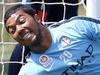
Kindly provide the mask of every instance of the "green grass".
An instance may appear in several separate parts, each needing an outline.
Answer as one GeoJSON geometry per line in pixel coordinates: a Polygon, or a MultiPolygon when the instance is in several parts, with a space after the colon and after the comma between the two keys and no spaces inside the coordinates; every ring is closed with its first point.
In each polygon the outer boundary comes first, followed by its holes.
{"type": "MultiPolygon", "coordinates": [[[[12,51],[14,47],[14,45],[4,45],[0,45],[0,49],[2,49],[2,46],[4,46],[4,55],[3,53],[4,56],[2,61],[5,62],[9,62],[9,59],[11,55],[12,51]]],[[[5,68],[4,66],[4,75],[7,75],[8,68],[8,64],[4,64],[5,68]]],[[[2,66],[0,63],[0,74],[2,70],[2,68],[1,70],[2,66]]],[[[2,54],[1,54],[3,50],[1,50],[0,51],[0,58],[2,54]]]]}
{"type": "MultiPolygon", "coordinates": [[[[4,53],[3,56],[2,61],[5,62],[9,62],[9,59],[11,55],[13,49],[15,45],[11,45],[7,44],[6,45],[4,44],[0,44],[0,62],[1,62],[2,53],[4,53]],[[4,48],[4,49],[3,50],[3,48],[4,48]]],[[[3,42],[8,42],[13,41],[15,40],[12,40],[10,36],[8,34],[4,28],[3,31],[4,29],[4,34],[2,36],[1,33],[3,25],[1,23],[0,25],[0,40],[1,42],[1,37],[3,37],[3,42]]],[[[7,75],[8,69],[8,64],[4,64],[4,74],[2,75],[7,75]]],[[[2,70],[2,65],[0,64],[0,75],[2,70]]]]}
{"type": "MultiPolygon", "coordinates": [[[[3,75],[9,75],[7,74],[8,72],[8,64],[4,64],[4,70],[3,75]]],[[[1,63],[0,66],[0,75],[1,75],[2,67],[1,63]]]]}
{"type": "Polygon", "coordinates": [[[84,5],[79,5],[78,11],[78,15],[81,16],[85,16],[86,14],[86,9],[82,6],[84,5]]]}

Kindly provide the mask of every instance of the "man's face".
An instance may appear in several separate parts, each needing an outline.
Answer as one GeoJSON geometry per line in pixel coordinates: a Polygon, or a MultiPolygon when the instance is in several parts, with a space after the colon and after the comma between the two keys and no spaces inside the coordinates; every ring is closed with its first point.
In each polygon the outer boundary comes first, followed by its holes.
{"type": "Polygon", "coordinates": [[[10,16],[7,21],[6,24],[6,26],[7,30],[12,37],[18,42],[24,45],[28,46],[37,41],[38,41],[37,36],[39,36],[39,25],[36,20],[37,19],[35,19],[26,13],[20,10],[10,16]]]}

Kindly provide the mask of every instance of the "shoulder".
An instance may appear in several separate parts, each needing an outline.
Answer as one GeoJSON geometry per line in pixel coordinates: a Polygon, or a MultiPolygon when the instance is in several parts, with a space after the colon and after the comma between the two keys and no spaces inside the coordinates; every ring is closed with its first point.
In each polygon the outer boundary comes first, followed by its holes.
{"type": "Polygon", "coordinates": [[[66,18],[65,20],[62,20],[53,24],[47,27],[50,28],[54,28],[58,27],[67,22],[66,18]]]}
{"type": "Polygon", "coordinates": [[[79,21],[80,20],[90,22],[99,23],[100,25],[100,20],[93,18],[85,16],[76,16],[71,18],[67,21],[71,22],[70,21],[78,20],[79,21]]]}
{"type": "Polygon", "coordinates": [[[47,27],[50,28],[54,28],[58,27],[62,25],[64,26],[64,24],[67,24],[68,26],[68,23],[76,23],[80,24],[80,23],[84,22],[88,23],[91,22],[95,23],[100,24],[100,20],[88,17],[84,16],[75,16],[69,19],[62,20],[53,24],[47,27]]]}

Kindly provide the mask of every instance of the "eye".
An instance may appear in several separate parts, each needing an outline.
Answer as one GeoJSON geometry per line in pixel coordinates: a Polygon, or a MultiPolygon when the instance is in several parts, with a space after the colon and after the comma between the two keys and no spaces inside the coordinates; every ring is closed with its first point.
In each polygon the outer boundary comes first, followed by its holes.
{"type": "Polygon", "coordinates": [[[20,24],[24,24],[26,20],[25,19],[23,16],[19,18],[18,23],[20,24]]]}
{"type": "Polygon", "coordinates": [[[7,29],[10,34],[14,34],[16,30],[16,28],[14,27],[9,28],[7,29]]]}

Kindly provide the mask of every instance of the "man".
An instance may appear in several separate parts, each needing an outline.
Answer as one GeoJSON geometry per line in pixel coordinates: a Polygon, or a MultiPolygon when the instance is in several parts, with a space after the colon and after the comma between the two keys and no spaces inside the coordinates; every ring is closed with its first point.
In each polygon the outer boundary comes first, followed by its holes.
{"type": "MultiPolygon", "coordinates": [[[[51,22],[56,22],[63,19],[64,7],[62,4],[58,4],[58,5],[53,4],[51,5],[45,5],[44,22],[45,21],[49,21],[47,22],[53,21],[51,22]],[[56,12],[55,10],[56,8],[56,12]]],[[[22,45],[17,44],[15,48],[12,53],[10,60],[10,61],[14,61],[21,62],[22,54],[22,49],[23,51],[22,46],[22,45]]],[[[66,6],[67,11],[65,11],[66,13],[65,14],[65,18],[68,19],[71,17],[76,16],[77,16],[78,6],[78,5],[75,6],[67,5],[66,6]]],[[[8,75],[19,75],[16,73],[18,73],[22,65],[18,63],[14,64],[16,63],[9,63],[8,75]]],[[[44,8],[42,4],[38,3],[34,4],[31,4],[31,7],[34,8],[37,13],[37,14],[40,20],[41,19],[42,21],[43,12],[44,8]]],[[[59,0],[45,0],[43,1],[49,3],[62,2],[62,0],[57,1],[59,0]]],[[[25,0],[27,1],[23,0],[22,3],[24,4],[28,2],[33,2],[37,1],[41,2],[43,0],[25,0]]],[[[72,4],[78,3],[78,0],[65,0],[66,3],[74,3],[72,4]]],[[[27,54],[27,50],[26,48],[24,53],[26,54],[24,56],[28,55],[27,54]]],[[[26,62],[25,60],[24,62],[26,62]]]]}
{"type": "Polygon", "coordinates": [[[19,4],[19,5],[14,6],[7,10],[4,17],[4,21],[7,31],[15,40],[29,49],[29,51],[26,58],[27,63],[22,67],[19,73],[19,75],[99,75],[100,71],[100,28],[100,21],[98,20],[86,17],[73,17],[72,19],[68,20],[61,21],[55,24],[48,27],[45,27],[40,21],[37,16],[33,11],[33,9],[27,6],[19,4]]]}

